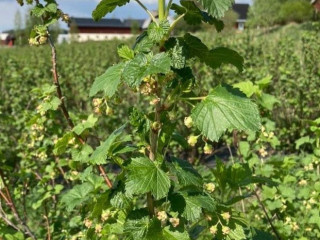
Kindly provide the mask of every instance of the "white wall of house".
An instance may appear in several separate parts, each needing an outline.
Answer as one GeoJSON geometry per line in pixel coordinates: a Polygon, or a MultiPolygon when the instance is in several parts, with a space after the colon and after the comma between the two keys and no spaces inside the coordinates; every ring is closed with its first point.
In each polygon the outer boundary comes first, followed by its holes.
{"type": "Polygon", "coordinates": [[[238,26],[238,30],[241,31],[243,31],[245,27],[246,20],[244,19],[238,19],[237,22],[238,26]]]}
{"type": "Polygon", "coordinates": [[[99,41],[117,39],[126,39],[136,36],[133,34],[123,34],[105,33],[80,33],[76,34],[59,34],[58,39],[58,43],[60,44],[64,42],[77,41],[77,42],[94,41],[99,41]]]}
{"type": "Polygon", "coordinates": [[[5,41],[8,35],[8,33],[0,33],[0,40],[4,41],[4,39],[5,41]]]}

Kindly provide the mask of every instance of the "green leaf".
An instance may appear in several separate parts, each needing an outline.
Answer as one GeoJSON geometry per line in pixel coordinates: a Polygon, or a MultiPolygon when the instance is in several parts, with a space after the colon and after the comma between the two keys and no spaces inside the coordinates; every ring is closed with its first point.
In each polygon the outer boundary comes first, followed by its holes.
{"type": "Polygon", "coordinates": [[[262,93],[262,94],[259,100],[259,104],[263,107],[270,111],[272,110],[275,104],[280,103],[280,101],[274,96],[266,93],[262,93]]]}
{"type": "Polygon", "coordinates": [[[312,143],[313,142],[312,139],[311,140],[309,136],[305,136],[303,137],[302,137],[298,139],[295,141],[296,149],[297,150],[303,145],[308,143],[312,143]]]}
{"type": "Polygon", "coordinates": [[[93,128],[98,119],[99,118],[94,117],[94,115],[92,114],[90,115],[89,115],[87,120],[83,122],[78,124],[74,127],[72,131],[76,133],[77,135],[81,135],[86,129],[93,128]]]}
{"type": "Polygon", "coordinates": [[[200,10],[196,4],[192,1],[187,1],[181,0],[180,2],[181,6],[174,4],[173,3],[171,9],[174,10],[177,15],[181,15],[184,14],[184,19],[188,25],[194,25],[201,24],[201,22],[203,22],[215,25],[216,28],[219,33],[224,27],[224,25],[223,21],[216,19],[209,15],[205,12],[200,10]]]}
{"type": "Polygon", "coordinates": [[[57,141],[54,147],[53,153],[56,155],[60,155],[66,151],[69,141],[73,139],[74,138],[74,134],[72,132],[68,132],[70,133],[67,133],[61,138],[57,141]]]}
{"type": "Polygon", "coordinates": [[[93,151],[92,147],[86,144],[84,145],[83,145],[81,149],[73,149],[71,152],[72,156],[72,160],[74,161],[78,161],[84,163],[88,162],[88,160],[90,155],[93,151]]]}
{"type": "Polygon", "coordinates": [[[186,197],[184,198],[186,203],[184,211],[182,215],[184,217],[188,220],[190,221],[194,221],[198,220],[201,216],[202,210],[196,198],[194,197],[186,197]]]}
{"type": "Polygon", "coordinates": [[[134,58],[134,51],[131,49],[126,45],[123,44],[118,47],[118,53],[119,57],[120,57],[125,60],[130,60],[134,58]]]}
{"type": "Polygon", "coordinates": [[[145,31],[140,35],[138,36],[135,43],[133,48],[135,52],[146,53],[151,51],[151,49],[153,46],[154,45],[152,40],[148,37],[148,35],[147,31],[145,31]]]}
{"type": "Polygon", "coordinates": [[[170,180],[166,173],[157,166],[154,162],[147,158],[142,157],[138,158],[134,158],[131,163],[128,167],[128,179],[126,183],[126,190],[129,195],[138,194],[143,194],[149,192],[153,194],[156,200],[160,199],[166,196],[169,191],[170,185],[170,180]]]}
{"type": "Polygon", "coordinates": [[[193,167],[188,161],[181,160],[177,158],[171,158],[172,162],[167,164],[169,164],[170,172],[175,176],[177,176],[180,185],[184,187],[186,186],[190,186],[194,185],[199,187],[203,185],[202,179],[201,176],[193,167]]]}
{"type": "Polygon", "coordinates": [[[41,17],[46,11],[46,9],[42,6],[38,6],[34,7],[31,11],[31,14],[36,17],[41,17]]]}
{"type": "Polygon", "coordinates": [[[129,237],[125,239],[142,240],[163,240],[162,230],[161,227],[161,223],[158,219],[154,218],[150,220],[148,216],[141,216],[141,214],[139,211],[135,211],[130,214],[135,214],[134,218],[133,219],[129,217],[129,219],[125,222],[124,229],[124,234],[129,237]]]}
{"type": "Polygon", "coordinates": [[[94,96],[95,95],[100,91],[104,91],[105,95],[110,98],[114,95],[117,90],[119,83],[120,85],[122,73],[124,68],[124,64],[120,63],[111,67],[102,75],[96,78],[90,90],[90,97],[94,96]]]}
{"type": "Polygon", "coordinates": [[[47,12],[56,13],[57,11],[57,4],[55,3],[49,3],[45,8],[47,12]]]}
{"type": "Polygon", "coordinates": [[[219,18],[223,17],[225,12],[230,8],[234,1],[235,0],[198,0],[196,1],[200,2],[204,9],[208,11],[208,13],[214,17],[219,18]]]}
{"type": "Polygon", "coordinates": [[[230,233],[228,235],[229,238],[233,240],[242,240],[246,239],[246,236],[244,230],[242,226],[238,224],[235,224],[235,228],[231,228],[230,233]]]}
{"type": "Polygon", "coordinates": [[[57,110],[59,107],[61,103],[61,100],[57,97],[51,97],[53,98],[49,100],[51,101],[45,101],[41,104],[42,108],[41,110],[45,112],[47,112],[49,110],[57,110]]]}
{"type": "Polygon", "coordinates": [[[125,209],[129,209],[132,205],[132,199],[127,196],[122,192],[117,192],[112,198],[110,202],[113,207],[123,210],[125,209]]]}
{"type": "Polygon", "coordinates": [[[66,205],[68,211],[72,211],[75,207],[80,205],[86,201],[88,198],[89,200],[89,194],[93,189],[92,185],[89,183],[82,183],[84,184],[74,186],[71,190],[70,190],[62,197],[61,202],[66,205]]]}
{"type": "Polygon", "coordinates": [[[188,55],[190,58],[194,57],[198,57],[202,63],[203,62],[209,66],[214,69],[219,67],[223,64],[231,64],[238,68],[239,72],[243,70],[243,66],[244,60],[236,51],[223,47],[216,48],[209,51],[208,47],[204,44],[203,44],[201,40],[195,37],[188,33],[184,35],[184,40],[188,48],[188,55]]]}
{"type": "Polygon", "coordinates": [[[212,141],[218,141],[222,134],[227,130],[231,130],[235,129],[247,131],[258,131],[261,125],[260,121],[259,112],[256,104],[251,101],[247,98],[238,90],[226,85],[219,85],[200,103],[192,110],[192,114],[191,116],[195,124],[204,136],[205,136],[212,141]]]}
{"type": "Polygon", "coordinates": [[[165,240],[190,240],[189,234],[185,231],[183,232],[175,231],[171,231],[169,226],[168,226],[163,229],[163,235],[165,240]]]}
{"type": "Polygon", "coordinates": [[[122,6],[128,3],[131,0],[101,0],[99,4],[97,5],[96,9],[92,12],[92,16],[95,21],[97,21],[99,20],[109,13],[113,12],[114,9],[119,6],[122,6]]]}
{"type": "Polygon", "coordinates": [[[161,74],[159,73],[165,74],[169,72],[171,64],[171,60],[167,53],[160,53],[155,55],[149,54],[147,55],[140,53],[132,60],[127,64],[125,68],[123,73],[124,81],[131,87],[135,87],[139,86],[143,79],[143,78],[153,74],[161,74]]]}
{"type": "Polygon", "coordinates": [[[165,47],[167,50],[171,59],[171,66],[176,69],[181,69],[185,67],[186,63],[186,49],[184,45],[183,41],[180,40],[176,38],[171,38],[165,43],[165,47]]]}
{"type": "Polygon", "coordinates": [[[110,153],[110,148],[111,150],[112,145],[119,137],[123,131],[125,126],[124,124],[123,126],[116,130],[109,136],[105,142],[101,143],[101,145],[95,149],[89,160],[90,163],[99,165],[107,163],[106,162],[106,160],[110,153]]]}
{"type": "Polygon", "coordinates": [[[239,90],[244,93],[247,97],[251,97],[253,94],[260,93],[259,87],[255,85],[250,81],[243,81],[245,82],[241,82],[233,85],[234,89],[235,88],[241,89],[239,90]]]}
{"type": "Polygon", "coordinates": [[[161,21],[158,26],[155,22],[153,22],[149,25],[148,30],[147,29],[149,39],[155,42],[160,42],[168,33],[170,28],[170,24],[166,19],[165,21],[161,21]]]}

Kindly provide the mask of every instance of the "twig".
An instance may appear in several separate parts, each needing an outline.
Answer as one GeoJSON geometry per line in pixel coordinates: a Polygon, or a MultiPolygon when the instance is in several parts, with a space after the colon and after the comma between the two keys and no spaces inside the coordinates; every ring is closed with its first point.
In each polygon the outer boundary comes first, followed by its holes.
{"type": "Polygon", "coordinates": [[[8,206],[11,210],[17,222],[22,226],[24,233],[31,237],[31,239],[35,240],[37,239],[28,226],[21,218],[18,212],[14,202],[11,196],[11,194],[8,187],[7,186],[4,179],[4,175],[0,169],[0,177],[4,187],[2,188],[4,189],[6,193],[3,193],[0,189],[0,195],[4,200],[8,206]]]}
{"type": "MultiPolygon", "coordinates": [[[[61,102],[60,107],[62,111],[64,116],[67,121],[70,128],[74,128],[74,124],[70,116],[65,104],[59,80],[59,77],[57,69],[57,55],[55,46],[52,40],[48,29],[47,28],[48,40],[51,48],[52,56],[52,63],[53,81],[56,87],[57,95],[61,102]]],[[[98,169],[100,172],[109,188],[112,188],[112,183],[101,166],[99,166],[98,169]]],[[[85,144],[85,140],[80,136],[76,135],[81,144],[83,145],[85,144]]]]}
{"type": "Polygon", "coordinates": [[[257,199],[259,204],[263,211],[272,229],[272,230],[276,236],[278,240],[281,240],[281,238],[278,232],[277,231],[277,230],[273,224],[272,221],[269,216],[266,209],[259,196],[256,189],[253,192],[257,199]]]}
{"type": "MultiPolygon", "coordinates": [[[[230,147],[228,143],[227,146],[233,165],[235,164],[231,148],[230,147]]],[[[246,211],[244,201],[243,199],[241,200],[242,212],[245,213],[246,211]]],[[[239,187],[239,193],[241,197],[242,195],[242,191],[240,185],[239,187]]]]}

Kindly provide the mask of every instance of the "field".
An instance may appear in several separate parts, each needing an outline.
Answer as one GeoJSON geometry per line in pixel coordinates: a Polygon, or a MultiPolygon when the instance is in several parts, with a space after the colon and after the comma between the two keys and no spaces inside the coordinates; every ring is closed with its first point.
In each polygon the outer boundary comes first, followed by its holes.
{"type": "MultiPolygon", "coordinates": [[[[292,24],[267,30],[248,30],[240,34],[226,32],[219,36],[213,32],[196,34],[202,41],[212,48],[219,46],[229,47],[237,51],[244,57],[245,65],[243,72],[230,65],[224,65],[214,71],[204,64],[194,62],[193,67],[194,75],[198,78],[199,96],[208,95],[208,90],[220,83],[227,83],[239,89],[258,105],[263,126],[261,132],[256,133],[228,132],[217,142],[211,144],[213,149],[206,149],[207,144],[199,140],[192,147],[188,143],[188,136],[199,132],[194,128],[186,128],[183,124],[186,112],[190,112],[191,106],[186,103],[177,105],[179,111],[169,118],[181,119],[174,131],[174,135],[167,154],[186,158],[204,177],[206,183],[214,183],[214,198],[228,210],[232,204],[240,213],[239,218],[256,230],[245,229],[245,238],[240,234],[230,239],[276,239],[275,231],[283,239],[297,240],[320,239],[320,92],[320,25],[313,23],[292,24]],[[258,234],[260,230],[267,233],[258,234]]],[[[74,199],[74,206],[66,205],[63,197],[73,182],[90,181],[96,190],[103,185],[103,179],[81,164],[81,157],[75,150],[78,144],[66,135],[69,127],[58,108],[59,102],[52,87],[51,50],[47,45],[35,48],[23,47],[0,50],[0,169],[6,173],[10,173],[9,186],[13,193],[17,210],[38,236],[45,236],[48,228],[55,233],[54,239],[75,239],[91,228],[83,225],[86,210],[73,211],[79,205],[74,199]]],[[[89,95],[89,91],[96,77],[104,73],[107,68],[118,62],[117,47],[121,41],[62,44],[57,46],[59,75],[65,102],[75,123],[88,123],[94,126],[90,131],[85,128],[83,133],[92,146],[96,146],[116,129],[127,123],[128,119],[134,121],[133,107],[138,109],[148,108],[149,99],[129,91],[127,87],[113,100],[98,108],[89,95]]],[[[24,235],[0,221],[0,239],[25,239],[24,235]]],[[[210,239],[210,233],[201,231],[201,226],[194,225],[189,232],[191,239],[210,239]]],[[[78,202],[93,210],[93,214],[99,212],[89,198],[89,193],[84,188],[78,202]]],[[[114,238],[124,229],[112,222],[104,225],[102,232],[114,232],[114,238]]],[[[108,164],[106,169],[113,181],[120,170],[115,164],[108,164]]],[[[140,136],[133,134],[131,147],[140,142],[140,136]]],[[[0,217],[6,207],[0,201],[0,217]]],[[[128,40],[125,44],[132,45],[135,40],[128,40]]],[[[121,201],[121,206],[125,207],[126,203],[121,201]]]]}

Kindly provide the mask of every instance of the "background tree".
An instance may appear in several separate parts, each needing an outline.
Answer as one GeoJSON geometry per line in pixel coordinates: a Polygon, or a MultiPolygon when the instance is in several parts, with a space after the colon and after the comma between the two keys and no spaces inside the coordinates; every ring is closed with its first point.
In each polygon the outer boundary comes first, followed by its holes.
{"type": "Polygon", "coordinates": [[[22,45],[23,40],[24,36],[23,29],[23,24],[21,14],[19,10],[15,13],[14,26],[14,34],[16,38],[16,44],[18,45],[22,45]]]}

